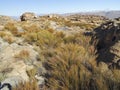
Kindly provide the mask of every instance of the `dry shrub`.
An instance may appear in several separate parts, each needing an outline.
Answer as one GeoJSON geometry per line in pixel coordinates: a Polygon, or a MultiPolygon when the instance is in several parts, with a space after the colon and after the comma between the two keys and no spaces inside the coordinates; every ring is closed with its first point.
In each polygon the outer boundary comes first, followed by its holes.
{"type": "Polygon", "coordinates": [[[2,38],[7,35],[6,32],[2,31],[0,31],[0,37],[2,38]]]}
{"type": "Polygon", "coordinates": [[[0,37],[3,38],[7,36],[12,36],[12,34],[8,31],[0,31],[0,37]]]}
{"type": "Polygon", "coordinates": [[[91,39],[91,37],[90,36],[86,36],[82,33],[81,32],[79,33],[75,33],[77,34],[70,35],[64,38],[64,43],[75,43],[83,46],[87,48],[88,47],[89,47],[91,39]]]}
{"type": "Polygon", "coordinates": [[[13,88],[13,90],[41,90],[39,88],[36,80],[34,80],[27,82],[25,82],[21,83],[23,82],[19,83],[19,85],[18,86],[13,88]]]}
{"type": "Polygon", "coordinates": [[[36,44],[42,48],[52,48],[56,47],[61,43],[61,39],[58,37],[57,37],[53,34],[48,31],[44,30],[41,30],[41,31],[37,33],[37,35],[38,39],[36,44]]]}
{"type": "Polygon", "coordinates": [[[67,21],[63,23],[65,24],[65,25],[70,27],[73,26],[77,26],[83,29],[88,30],[92,30],[97,26],[92,24],[87,23],[75,22],[67,21]]]}
{"type": "Polygon", "coordinates": [[[35,42],[37,42],[38,38],[37,37],[37,33],[28,33],[22,37],[24,37],[26,39],[24,40],[31,44],[35,42]]]}
{"type": "Polygon", "coordinates": [[[37,32],[30,33],[26,33],[28,34],[24,35],[25,41],[26,41],[31,44],[33,43],[41,47],[42,48],[46,48],[55,47],[61,42],[61,38],[54,35],[54,33],[49,32],[51,31],[45,30],[40,30],[40,31],[36,33],[37,32]]]}
{"type": "Polygon", "coordinates": [[[23,25],[23,29],[27,32],[25,33],[31,33],[38,32],[40,30],[38,26],[33,24],[34,25],[24,26],[23,25]]]}
{"type": "Polygon", "coordinates": [[[37,69],[35,68],[31,69],[26,71],[30,79],[30,80],[35,79],[35,75],[37,71],[37,69]]]}
{"type": "Polygon", "coordinates": [[[49,85],[52,89],[53,90],[79,90],[83,88],[85,89],[85,87],[82,87],[89,84],[87,80],[90,80],[87,78],[90,78],[91,74],[87,69],[82,63],[84,61],[83,56],[84,56],[86,52],[84,48],[85,47],[83,47],[79,45],[70,43],[71,44],[66,44],[56,49],[56,56],[54,56],[54,57],[47,61],[46,62],[49,68],[45,68],[50,70],[47,71],[49,71],[51,76],[50,77],[48,80],[48,87],[49,85]]]}
{"type": "Polygon", "coordinates": [[[48,28],[47,31],[51,32],[49,33],[54,33],[56,31],[51,28],[48,28]]]}
{"type": "Polygon", "coordinates": [[[11,32],[13,35],[18,36],[18,32],[17,28],[16,28],[14,23],[7,23],[4,28],[11,32]]]}
{"type": "Polygon", "coordinates": [[[28,60],[30,56],[30,52],[27,50],[23,50],[25,49],[21,50],[17,55],[16,53],[15,58],[23,59],[24,60],[28,60]]]}
{"type": "Polygon", "coordinates": [[[4,36],[6,37],[2,38],[10,44],[14,42],[15,40],[13,36],[4,36]]]}
{"type": "Polygon", "coordinates": [[[14,37],[10,32],[6,31],[0,31],[0,37],[4,39],[6,41],[11,44],[12,43],[15,41],[14,37]]]}
{"type": "Polygon", "coordinates": [[[65,36],[65,34],[61,31],[57,31],[53,34],[57,37],[59,37],[63,39],[65,36]]]}

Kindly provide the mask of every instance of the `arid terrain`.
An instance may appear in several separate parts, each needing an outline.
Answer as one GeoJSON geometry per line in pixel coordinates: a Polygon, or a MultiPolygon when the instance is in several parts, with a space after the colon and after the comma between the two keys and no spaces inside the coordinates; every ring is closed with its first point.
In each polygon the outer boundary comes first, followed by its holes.
{"type": "Polygon", "coordinates": [[[18,20],[13,19],[12,17],[0,15],[0,83],[0,90],[59,90],[120,90],[120,18],[110,19],[104,16],[96,15],[86,15],[78,14],[66,15],[52,14],[41,16],[36,15],[35,13],[29,12],[25,12],[20,16],[18,20]]]}

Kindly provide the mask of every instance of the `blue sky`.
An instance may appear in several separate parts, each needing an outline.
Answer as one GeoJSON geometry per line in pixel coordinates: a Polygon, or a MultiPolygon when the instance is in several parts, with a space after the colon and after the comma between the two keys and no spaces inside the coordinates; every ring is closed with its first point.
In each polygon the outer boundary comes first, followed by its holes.
{"type": "Polygon", "coordinates": [[[15,16],[19,16],[24,12],[33,12],[39,14],[57,13],[62,13],[79,12],[92,11],[113,10],[120,10],[120,0],[1,0],[0,3],[0,15],[6,15],[15,16]]]}

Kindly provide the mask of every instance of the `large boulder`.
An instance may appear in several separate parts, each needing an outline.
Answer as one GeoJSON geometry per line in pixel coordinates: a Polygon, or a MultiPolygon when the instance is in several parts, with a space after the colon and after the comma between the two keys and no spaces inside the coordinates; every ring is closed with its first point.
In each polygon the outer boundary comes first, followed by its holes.
{"type": "Polygon", "coordinates": [[[34,13],[30,12],[27,12],[23,13],[20,17],[21,21],[23,21],[32,20],[37,18],[37,15],[34,13]]]}
{"type": "Polygon", "coordinates": [[[99,27],[94,30],[93,38],[92,39],[92,43],[94,43],[96,47],[98,56],[97,59],[98,63],[102,61],[103,62],[108,63],[106,64],[110,65],[114,66],[115,64],[115,67],[120,68],[119,62],[120,60],[120,19],[114,19],[116,20],[112,20],[107,22],[103,24],[99,27]]]}

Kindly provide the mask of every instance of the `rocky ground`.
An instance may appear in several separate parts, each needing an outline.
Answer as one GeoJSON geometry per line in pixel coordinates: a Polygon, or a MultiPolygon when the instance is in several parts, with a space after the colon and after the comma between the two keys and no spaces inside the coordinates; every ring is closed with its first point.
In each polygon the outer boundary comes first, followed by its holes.
{"type": "MultiPolygon", "coordinates": [[[[20,22],[19,20],[15,20],[10,17],[6,16],[0,16],[0,80],[1,84],[8,83],[13,87],[17,86],[19,82],[30,81],[32,77],[33,78],[37,79],[38,84],[40,85],[44,85],[45,84],[45,80],[46,78],[42,76],[47,72],[43,66],[43,58],[47,59],[45,58],[47,57],[43,57],[40,53],[44,51],[48,52],[52,52],[51,51],[53,47],[52,45],[57,46],[55,42],[61,41],[60,40],[59,38],[58,41],[56,41],[56,35],[59,35],[66,38],[64,39],[70,41],[65,37],[72,35],[74,35],[78,33],[82,33],[87,36],[91,36],[92,37],[91,42],[95,47],[97,51],[97,53],[96,51],[97,56],[96,60],[98,64],[102,62],[101,66],[101,70],[106,71],[110,69],[115,68],[120,69],[120,23],[119,19],[111,20],[108,19],[102,16],[86,15],[75,15],[65,16],[55,15],[57,14],[42,16],[38,16],[33,13],[28,12],[20,16],[20,22]],[[38,31],[40,30],[46,30],[50,32],[53,32],[53,36],[51,36],[51,38],[54,42],[50,43],[50,46],[44,46],[47,45],[43,43],[44,47],[38,44],[38,43],[42,43],[41,37],[39,42],[36,40],[40,37],[35,35],[40,32],[38,31]],[[46,47],[48,48],[46,49],[42,49],[46,47]],[[59,32],[59,34],[55,33],[59,32]],[[51,50],[49,51],[46,50],[51,50]]],[[[42,37],[42,34],[45,39],[47,37],[43,35],[44,33],[41,34],[42,37]]],[[[0,90],[8,90],[5,88],[1,89],[0,90]]],[[[76,41],[80,40],[76,37],[76,41]]],[[[48,40],[44,42],[48,43],[48,40]]],[[[47,35],[50,36],[49,32],[47,35]]],[[[61,44],[61,46],[65,46],[63,45],[61,44]]],[[[48,54],[49,56],[52,54],[48,54]]]]}

